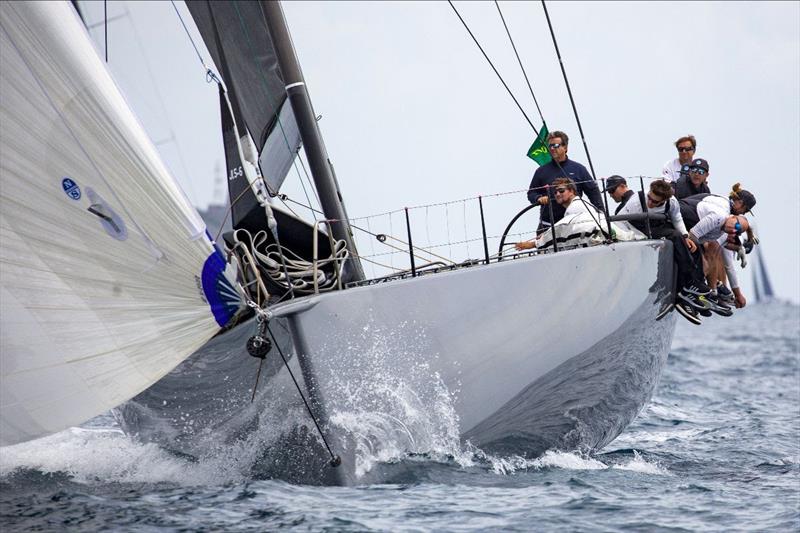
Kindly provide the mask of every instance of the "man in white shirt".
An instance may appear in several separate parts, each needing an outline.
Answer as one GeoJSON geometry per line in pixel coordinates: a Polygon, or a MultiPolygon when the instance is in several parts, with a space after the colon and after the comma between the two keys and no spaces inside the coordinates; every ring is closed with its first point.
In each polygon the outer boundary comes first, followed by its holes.
{"type": "Polygon", "coordinates": [[[688,135],[680,138],[674,143],[678,151],[678,157],[665,163],[662,173],[662,179],[669,183],[676,182],[679,178],[681,174],[681,168],[685,165],[689,165],[692,161],[694,157],[696,149],[696,138],[692,135],[688,135]]]}
{"type": "MultiPolygon", "coordinates": [[[[575,216],[583,214],[589,214],[601,231],[605,231],[604,218],[600,211],[593,205],[577,195],[577,191],[576,184],[570,178],[563,177],[555,179],[551,185],[556,203],[566,210],[560,221],[568,222],[572,220],[575,216]]],[[[517,250],[523,250],[532,249],[540,245],[549,239],[548,232],[543,232],[539,237],[538,242],[534,240],[519,242],[514,245],[517,250]]],[[[617,227],[615,231],[625,234],[625,230],[617,227]]]]}
{"type": "MultiPolygon", "coordinates": [[[[681,237],[688,238],[688,233],[682,217],[678,200],[674,197],[672,187],[664,180],[655,180],[650,184],[650,189],[643,199],[633,195],[626,200],[617,212],[618,215],[640,214],[645,210],[651,214],[664,214],[665,220],[651,220],[649,226],[654,238],[665,237],[676,229],[681,237]]],[[[647,223],[643,220],[634,220],[629,223],[643,233],[647,233],[647,223]]]]}

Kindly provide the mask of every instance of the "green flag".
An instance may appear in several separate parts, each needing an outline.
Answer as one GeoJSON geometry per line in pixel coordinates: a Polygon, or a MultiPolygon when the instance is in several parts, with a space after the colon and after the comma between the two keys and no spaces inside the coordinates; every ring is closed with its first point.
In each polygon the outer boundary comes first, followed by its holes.
{"type": "Polygon", "coordinates": [[[548,132],[546,124],[543,123],[538,136],[530,147],[527,153],[527,156],[534,160],[539,166],[549,163],[552,159],[548,150],[547,141],[548,132]]]}

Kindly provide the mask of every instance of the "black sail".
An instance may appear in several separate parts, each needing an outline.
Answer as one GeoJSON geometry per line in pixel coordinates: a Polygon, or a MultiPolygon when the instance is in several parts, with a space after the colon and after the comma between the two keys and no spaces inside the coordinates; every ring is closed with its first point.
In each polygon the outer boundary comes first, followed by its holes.
{"type": "MultiPolygon", "coordinates": [[[[231,214],[233,227],[239,227],[241,222],[253,208],[259,204],[251,189],[245,173],[238,146],[236,131],[234,124],[234,118],[228,105],[224,90],[220,85],[219,90],[220,101],[221,121],[226,164],[228,187],[232,207],[231,214]]],[[[235,120],[240,124],[242,119],[238,115],[235,120]]],[[[236,114],[237,109],[233,106],[233,113],[236,114]]]]}
{"type": "MultiPolygon", "coordinates": [[[[287,100],[285,87],[259,2],[223,2],[198,0],[187,2],[187,6],[219,71],[227,89],[234,115],[242,117],[236,121],[240,136],[249,131],[262,157],[259,162],[269,190],[273,194],[277,193],[299,149],[300,139],[293,112],[287,100]]],[[[232,202],[240,194],[229,187],[232,202]]],[[[226,158],[230,159],[228,145],[226,140],[226,158]]],[[[229,175],[229,184],[236,182],[229,175]]],[[[234,227],[238,218],[234,215],[234,227]]]]}

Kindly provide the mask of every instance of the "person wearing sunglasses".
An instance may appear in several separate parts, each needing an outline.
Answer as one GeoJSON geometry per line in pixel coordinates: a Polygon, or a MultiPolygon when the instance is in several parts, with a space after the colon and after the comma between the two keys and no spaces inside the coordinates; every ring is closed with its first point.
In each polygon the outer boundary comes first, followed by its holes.
{"type": "Polygon", "coordinates": [[[709,174],[709,165],[706,160],[699,158],[694,160],[689,164],[684,166],[681,171],[681,177],[672,184],[675,190],[675,196],[680,199],[699,194],[708,194],[710,191],[707,181],[709,174]]]}
{"type": "MultiPolygon", "coordinates": [[[[619,215],[625,215],[645,213],[664,215],[664,219],[651,219],[649,226],[654,238],[665,237],[677,230],[680,236],[688,239],[688,232],[683,220],[678,200],[674,197],[672,187],[664,180],[653,180],[647,193],[639,192],[638,197],[631,195],[618,212],[619,215]]],[[[648,224],[643,220],[632,220],[628,222],[640,232],[646,233],[648,224]]],[[[692,245],[687,242],[687,247],[692,245]]]]}
{"type": "Polygon", "coordinates": [[[602,210],[603,206],[601,194],[598,186],[586,168],[582,164],[567,158],[569,137],[563,131],[553,131],[547,136],[548,147],[552,160],[548,163],[539,167],[534,174],[530,184],[527,196],[530,203],[540,205],[540,222],[536,233],[543,232],[563,217],[566,208],[561,206],[554,197],[552,185],[557,178],[567,178],[571,179],[579,196],[586,196],[595,207],[602,210]],[[548,206],[552,201],[553,221],[550,217],[550,210],[548,206]]]}
{"type": "Polygon", "coordinates": [[[696,138],[692,135],[687,135],[680,138],[674,143],[678,153],[678,157],[665,163],[662,172],[662,179],[668,183],[672,183],[676,181],[680,178],[680,174],[682,167],[691,163],[694,157],[696,149],[696,138]]]}
{"type": "MultiPolygon", "coordinates": [[[[564,211],[563,219],[570,219],[580,214],[587,213],[591,215],[593,219],[600,223],[601,217],[599,210],[596,207],[577,195],[577,186],[571,179],[562,177],[554,180],[550,188],[555,199],[555,203],[559,205],[564,211]]],[[[525,241],[514,244],[517,250],[533,249],[539,245],[535,241],[525,241]]],[[[548,235],[544,232],[541,232],[540,237],[548,235]]]]}
{"type": "MultiPolygon", "coordinates": [[[[729,236],[737,236],[749,230],[750,226],[748,219],[744,215],[752,210],[756,203],[755,197],[751,192],[744,189],[738,183],[733,186],[732,193],[728,198],[711,194],[696,195],[680,200],[681,209],[684,220],[689,228],[689,236],[696,244],[713,243],[715,247],[725,244],[729,236]]],[[[733,254],[726,252],[721,254],[724,262],[724,270],[734,296],[734,303],[738,309],[746,306],[746,299],[739,287],[733,254]]]]}
{"type": "MultiPolygon", "coordinates": [[[[671,185],[664,180],[652,181],[647,193],[641,192],[628,198],[619,211],[618,215],[632,215],[644,213],[662,215],[659,219],[651,218],[649,222],[649,228],[653,239],[669,239],[673,245],[674,261],[678,273],[676,290],[679,298],[675,303],[675,309],[688,320],[696,325],[701,323],[698,311],[691,303],[680,299],[681,294],[700,296],[710,293],[710,289],[706,284],[701,258],[696,243],[689,239],[678,201],[675,197],[671,185]]],[[[648,224],[645,220],[617,221],[618,224],[634,228],[643,234],[647,234],[648,224]]],[[[698,304],[702,311],[706,311],[706,304],[698,304]]],[[[721,309],[717,309],[720,314],[726,313],[721,309]]]]}

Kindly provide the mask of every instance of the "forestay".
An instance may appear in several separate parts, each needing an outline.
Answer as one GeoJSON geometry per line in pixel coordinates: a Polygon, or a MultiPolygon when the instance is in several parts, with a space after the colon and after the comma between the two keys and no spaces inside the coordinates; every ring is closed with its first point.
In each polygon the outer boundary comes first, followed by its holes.
{"type": "Polygon", "coordinates": [[[9,445],[55,432],[105,412],[150,386],[210,339],[238,308],[239,298],[224,274],[225,262],[208,238],[203,222],[170,175],[99,58],[76,14],[68,2],[3,2],[0,6],[0,150],[0,320],[0,444],[9,445]]]}

